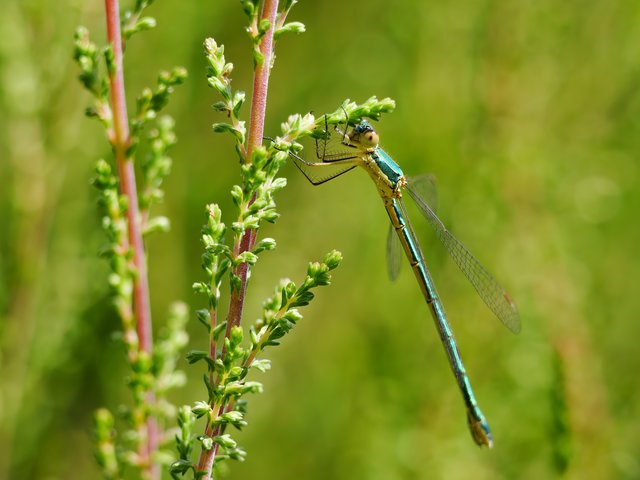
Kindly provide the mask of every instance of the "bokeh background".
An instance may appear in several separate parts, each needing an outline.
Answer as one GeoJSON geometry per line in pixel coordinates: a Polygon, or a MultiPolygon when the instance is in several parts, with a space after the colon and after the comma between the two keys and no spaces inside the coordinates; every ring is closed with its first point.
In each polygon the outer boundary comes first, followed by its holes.
{"type": "MultiPolygon", "coordinates": [[[[262,377],[266,392],[250,400],[249,428],[236,436],[249,453],[246,463],[232,465],[229,478],[298,479],[531,479],[564,477],[575,479],[640,479],[639,290],[640,3],[621,0],[512,2],[507,0],[456,0],[448,2],[302,0],[289,17],[307,24],[307,34],[281,38],[270,85],[266,133],[275,134],[289,113],[333,111],[346,97],[360,102],[372,95],[395,98],[398,108],[377,125],[384,146],[410,174],[433,172],[438,180],[441,218],[509,290],[522,312],[523,332],[514,337],[494,319],[413,209],[425,253],[449,313],[475,392],[495,434],[495,450],[477,449],[467,431],[463,406],[430,317],[408,267],[394,284],[387,279],[384,254],[387,217],[367,175],[356,171],[315,189],[290,165],[283,172],[290,184],[278,197],[281,220],[259,233],[278,239],[279,249],[263,256],[252,276],[245,315],[252,320],[280,277],[302,278],[307,262],[336,247],[344,253],[344,262],[290,337],[270,354],[274,369],[262,377]]],[[[103,3],[74,0],[1,0],[0,5],[0,447],[0,479],[99,479],[92,455],[92,411],[127,402],[124,354],[109,337],[119,324],[109,304],[106,263],[96,256],[103,239],[91,177],[96,159],[110,154],[100,126],[82,116],[90,99],[76,80],[77,70],[71,59],[73,30],[80,23],[90,28],[94,41],[104,41],[103,3]]],[[[177,90],[167,111],[176,118],[179,141],[161,212],[172,218],[172,232],[149,239],[151,290],[156,331],[161,328],[170,301],[185,300],[194,310],[202,305],[189,286],[201,278],[199,234],[207,202],[221,203],[228,222],[234,216],[228,193],[240,174],[230,138],[213,135],[210,125],[222,118],[209,107],[218,98],[206,87],[202,42],[207,35],[226,45],[227,59],[235,64],[234,86],[251,91],[250,46],[238,1],[173,2],[160,0],[147,13],[158,18],[159,28],[133,38],[126,55],[127,89],[131,99],[163,69],[182,64],[191,72],[188,82],[177,90]]],[[[185,367],[192,382],[174,396],[175,403],[190,403],[205,396],[199,367],[185,367]]],[[[191,348],[204,348],[202,330],[193,320],[191,348]]]]}

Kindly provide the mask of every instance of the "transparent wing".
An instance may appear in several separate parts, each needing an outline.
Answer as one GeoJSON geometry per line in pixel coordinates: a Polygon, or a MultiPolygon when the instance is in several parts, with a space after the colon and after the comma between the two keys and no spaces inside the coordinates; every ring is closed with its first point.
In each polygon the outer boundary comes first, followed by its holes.
{"type": "Polygon", "coordinates": [[[328,163],[357,157],[358,153],[356,148],[347,144],[347,138],[345,134],[346,125],[329,126],[325,124],[325,128],[316,130],[313,134],[316,144],[316,156],[319,162],[328,163]]]}
{"type": "Polygon", "coordinates": [[[320,128],[315,130],[312,135],[315,139],[315,153],[318,161],[314,162],[310,162],[295,154],[291,153],[289,154],[298,168],[312,184],[319,185],[335,178],[349,171],[357,166],[355,161],[358,157],[359,153],[356,149],[351,146],[346,144],[344,130],[339,127],[330,127],[325,122],[325,129],[320,128]]]}
{"type": "Polygon", "coordinates": [[[389,226],[387,238],[387,269],[388,275],[391,281],[395,281],[400,273],[403,255],[401,243],[395,230],[391,224],[389,226]]]}
{"type": "MultiPolygon", "coordinates": [[[[387,269],[388,275],[391,281],[395,281],[400,273],[403,255],[402,245],[392,225],[390,224],[387,237],[387,269]]],[[[425,174],[419,176],[408,178],[407,181],[418,194],[421,198],[425,199],[434,212],[437,207],[437,194],[434,175],[429,174],[425,174]]]]}
{"type": "Polygon", "coordinates": [[[521,329],[519,315],[516,307],[509,295],[481,263],[468,251],[464,245],[451,234],[436,215],[433,210],[414,188],[410,182],[407,187],[409,193],[423,214],[435,231],[438,237],[455,262],[474,287],[479,296],[505,326],[515,333],[519,333],[521,329]]]}
{"type": "Polygon", "coordinates": [[[307,179],[314,185],[319,185],[335,178],[338,176],[343,174],[356,167],[355,163],[344,162],[337,164],[316,162],[316,163],[308,162],[296,154],[290,153],[290,157],[294,160],[294,163],[307,179]]]}
{"type": "Polygon", "coordinates": [[[437,212],[438,208],[438,200],[435,175],[430,174],[425,174],[407,178],[407,183],[411,186],[413,191],[428,204],[433,212],[437,212]]]}

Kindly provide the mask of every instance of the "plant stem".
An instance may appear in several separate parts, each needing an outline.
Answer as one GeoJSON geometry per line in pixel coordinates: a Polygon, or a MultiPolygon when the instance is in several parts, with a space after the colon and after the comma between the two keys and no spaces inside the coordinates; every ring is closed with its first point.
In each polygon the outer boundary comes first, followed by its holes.
{"type": "Polygon", "coordinates": [[[273,58],[273,37],[278,6],[278,0],[265,0],[262,11],[261,18],[268,19],[271,25],[268,32],[262,37],[260,45],[260,50],[264,58],[263,62],[255,67],[254,77],[250,121],[247,144],[247,155],[245,161],[250,163],[253,150],[256,146],[261,145],[263,140],[264,126],[269,77],[273,58]]]}
{"type": "MultiPolygon", "coordinates": [[[[145,254],[141,228],[133,160],[128,154],[130,143],[130,136],[124,84],[123,65],[123,51],[118,0],[105,0],[107,28],[107,38],[113,52],[113,67],[109,73],[111,102],[113,115],[113,130],[110,135],[119,174],[121,193],[127,198],[127,222],[129,243],[133,256],[134,282],[133,303],[138,339],[138,350],[151,355],[153,343],[148,281],[145,254]]],[[[142,438],[146,438],[146,442],[140,445],[140,455],[143,470],[147,470],[145,477],[151,479],[160,478],[160,471],[152,461],[151,456],[157,449],[158,435],[157,427],[153,418],[147,415],[146,422],[146,431],[142,438]]],[[[152,405],[155,400],[153,392],[147,392],[146,397],[147,405],[152,405]]]]}
{"type": "MultiPolygon", "coordinates": [[[[275,29],[278,6],[278,0],[265,0],[262,9],[261,18],[270,20],[270,28],[261,39],[260,48],[264,61],[255,67],[249,127],[245,160],[246,164],[251,162],[252,153],[255,148],[262,144],[264,128],[269,77],[273,56],[273,37],[275,29]]],[[[232,289],[227,320],[226,335],[228,338],[232,327],[240,324],[242,316],[248,277],[249,265],[244,263],[236,267],[235,274],[240,278],[240,289],[232,289]]],[[[198,472],[207,471],[203,479],[210,480],[216,455],[218,450],[217,442],[211,450],[202,449],[197,468],[198,472]]],[[[238,255],[253,248],[257,235],[256,230],[248,230],[234,243],[234,254],[238,255]]],[[[205,435],[212,437],[220,434],[220,426],[213,430],[209,422],[205,430],[205,435]]],[[[225,412],[225,408],[223,404],[219,409],[218,416],[225,412]]],[[[226,352],[223,347],[222,356],[226,352]]],[[[216,351],[214,346],[210,351],[216,351]]]]}
{"type": "MultiPolygon", "coordinates": [[[[252,151],[262,143],[263,138],[269,77],[273,54],[273,37],[279,0],[265,0],[260,18],[269,20],[271,27],[261,40],[260,50],[264,58],[263,62],[255,67],[249,129],[247,141],[247,150],[245,162],[251,162],[252,151]]],[[[245,263],[238,266],[236,273],[241,281],[241,288],[236,292],[232,292],[228,317],[227,334],[233,326],[240,324],[244,303],[249,265],[245,263]]],[[[234,253],[240,254],[253,248],[258,233],[254,230],[248,230],[234,247],[234,253]]]]}

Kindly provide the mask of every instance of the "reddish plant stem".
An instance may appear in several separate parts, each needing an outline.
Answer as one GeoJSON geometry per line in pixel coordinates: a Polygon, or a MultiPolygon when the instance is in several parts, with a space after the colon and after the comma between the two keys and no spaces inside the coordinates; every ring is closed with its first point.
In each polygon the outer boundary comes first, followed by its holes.
{"type": "MultiPolygon", "coordinates": [[[[245,162],[250,163],[253,151],[257,146],[261,145],[263,140],[269,77],[273,54],[273,37],[279,0],[265,0],[262,11],[261,18],[266,18],[270,21],[271,27],[261,40],[260,50],[264,57],[264,61],[255,68],[249,130],[247,141],[247,150],[245,162]]],[[[240,290],[232,292],[228,317],[227,337],[231,327],[239,325],[242,317],[249,268],[249,264],[243,263],[236,268],[236,274],[240,279],[240,290]]],[[[253,248],[258,233],[254,230],[247,230],[234,247],[234,253],[238,255],[253,248]]]]}
{"type": "Polygon", "coordinates": [[[140,350],[150,353],[152,349],[152,332],[147,272],[145,254],[140,222],[138,200],[133,159],[129,157],[127,151],[130,144],[128,119],[124,87],[122,41],[120,31],[120,25],[118,0],[105,0],[107,15],[107,25],[108,39],[112,46],[114,57],[114,71],[110,72],[111,90],[111,98],[114,129],[112,141],[119,173],[121,189],[122,193],[127,197],[128,205],[127,214],[129,239],[133,252],[133,261],[136,273],[134,292],[134,308],[140,345],[140,350]]]}
{"type": "Polygon", "coordinates": [[[255,147],[262,144],[263,138],[269,77],[273,56],[273,38],[278,6],[278,0],[265,0],[262,11],[262,19],[268,19],[271,26],[266,34],[262,37],[260,45],[260,50],[264,57],[264,61],[256,67],[254,75],[253,89],[249,131],[247,143],[247,151],[246,162],[251,162],[251,156],[255,147]]]}
{"type": "MultiPolygon", "coordinates": [[[[260,50],[264,57],[264,61],[255,68],[249,130],[247,141],[247,150],[245,162],[250,163],[254,149],[262,143],[263,138],[269,77],[273,53],[273,37],[278,5],[278,0],[265,0],[262,10],[261,19],[267,18],[270,22],[271,26],[261,40],[260,50]]],[[[230,333],[231,327],[239,325],[242,317],[249,268],[249,264],[243,263],[236,268],[235,273],[240,279],[240,287],[237,291],[233,291],[231,295],[226,334],[230,333]]],[[[258,233],[254,230],[247,230],[234,247],[234,253],[238,255],[253,248],[258,233]]]]}
{"type": "MultiPolygon", "coordinates": [[[[245,161],[250,164],[253,150],[261,144],[263,139],[269,78],[273,55],[273,38],[278,6],[278,0],[265,0],[263,6],[261,14],[262,19],[267,18],[270,23],[270,27],[261,40],[259,48],[265,60],[255,68],[249,128],[245,161]]],[[[229,337],[232,327],[240,324],[242,316],[249,270],[249,265],[244,263],[235,268],[234,274],[240,279],[240,288],[232,290],[227,318],[226,337],[229,337]]],[[[211,450],[202,449],[197,468],[198,472],[207,471],[204,480],[211,480],[214,462],[218,449],[218,444],[214,444],[211,450]]],[[[238,255],[253,248],[257,235],[257,230],[248,230],[234,245],[234,255],[238,255]]],[[[214,437],[220,434],[220,426],[213,429],[208,423],[204,435],[214,437]]],[[[217,413],[218,418],[225,411],[225,406],[221,405],[217,413]]],[[[223,348],[222,355],[226,352],[223,348]]]]}
{"type": "MultiPolygon", "coordinates": [[[[249,130],[247,142],[247,152],[245,162],[250,163],[252,154],[255,148],[262,144],[264,129],[264,119],[265,119],[269,77],[273,53],[273,37],[278,5],[278,0],[265,0],[262,11],[261,18],[267,18],[271,26],[261,40],[260,50],[265,60],[255,68],[249,130]]],[[[229,336],[231,328],[240,324],[242,316],[249,270],[249,264],[241,263],[235,270],[235,274],[240,278],[240,288],[231,292],[229,311],[227,321],[226,337],[229,336]]],[[[247,230],[234,246],[234,252],[236,256],[253,248],[257,235],[257,230],[247,230]]]]}
{"type": "MultiPolygon", "coordinates": [[[[123,64],[123,50],[118,0],[105,0],[107,31],[107,38],[113,52],[113,69],[109,72],[111,104],[113,115],[113,130],[110,135],[119,174],[121,192],[127,199],[127,220],[129,245],[133,254],[133,267],[135,272],[133,298],[133,307],[138,338],[138,350],[150,355],[152,351],[152,330],[147,269],[141,227],[133,159],[127,154],[130,143],[130,136],[124,83],[123,64]]],[[[157,466],[152,463],[151,455],[157,450],[158,440],[158,432],[154,419],[148,416],[146,420],[146,443],[141,444],[139,452],[146,478],[152,479],[160,478],[160,472],[157,466]]],[[[145,400],[152,405],[155,400],[153,392],[148,392],[145,400]]]]}
{"type": "MultiPolygon", "coordinates": [[[[214,308],[210,308],[209,314],[210,316],[210,358],[215,360],[217,357],[217,351],[216,342],[213,336],[213,332],[216,327],[217,323],[217,310],[214,308]]],[[[213,385],[214,375],[212,371],[210,374],[210,380],[213,385]]]]}

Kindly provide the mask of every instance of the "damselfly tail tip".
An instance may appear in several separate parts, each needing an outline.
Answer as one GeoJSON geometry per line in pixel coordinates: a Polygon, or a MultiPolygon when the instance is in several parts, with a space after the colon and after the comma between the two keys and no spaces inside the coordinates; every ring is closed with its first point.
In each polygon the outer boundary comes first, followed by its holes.
{"type": "Polygon", "coordinates": [[[479,413],[475,414],[470,411],[467,414],[468,425],[473,438],[476,444],[480,446],[485,446],[489,448],[493,448],[493,438],[488,425],[482,414],[479,413]]]}

